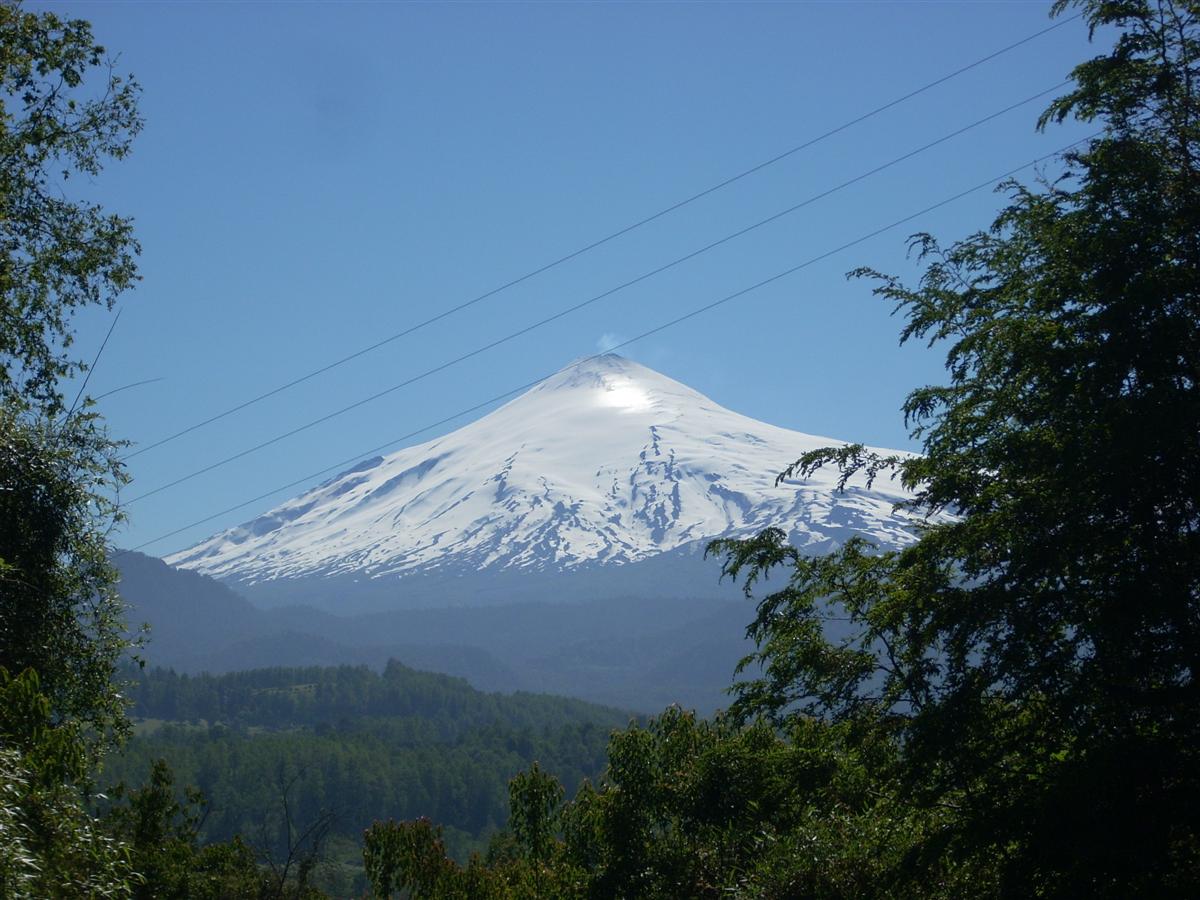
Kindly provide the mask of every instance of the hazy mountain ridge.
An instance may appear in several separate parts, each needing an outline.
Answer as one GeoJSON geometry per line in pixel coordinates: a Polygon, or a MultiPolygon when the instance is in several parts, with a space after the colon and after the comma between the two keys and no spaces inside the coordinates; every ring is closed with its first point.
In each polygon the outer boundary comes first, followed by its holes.
{"type": "Polygon", "coordinates": [[[462,677],[480,690],[551,692],[649,713],[674,703],[708,712],[723,704],[735,663],[748,650],[743,627],[753,613],[749,604],[711,598],[661,597],[653,600],[624,594],[575,603],[526,602],[482,607],[425,608],[342,616],[303,605],[260,610],[215,579],[167,566],[163,561],[128,551],[113,560],[121,571],[120,592],[130,608],[129,622],[151,624],[148,642],[140,654],[151,664],[189,673],[222,673],[262,667],[365,664],[379,670],[393,658],[412,668],[462,677]]]}
{"type": "Polygon", "coordinates": [[[775,483],[776,472],[806,451],[843,442],[775,427],[730,411],[670,378],[620,357],[608,355],[573,365],[487,416],[426,444],[369,459],[239,527],[228,529],[166,560],[192,575],[128,561],[126,594],[156,624],[151,660],[190,671],[227,671],[252,666],[363,663],[378,667],[392,657],[416,667],[463,676],[482,689],[553,691],[649,712],[675,702],[708,711],[723,704],[736,663],[750,648],[744,630],[754,611],[703,548],[712,537],[749,535],[775,525],[812,553],[823,552],[860,532],[886,547],[910,542],[914,521],[894,507],[908,495],[886,478],[870,488],[859,478],[837,492],[835,471],[823,471],[802,482],[775,483]],[[218,578],[239,593],[230,592],[196,572],[218,578]],[[228,611],[204,621],[203,607],[228,611]],[[196,591],[211,600],[185,600],[196,591]]]}

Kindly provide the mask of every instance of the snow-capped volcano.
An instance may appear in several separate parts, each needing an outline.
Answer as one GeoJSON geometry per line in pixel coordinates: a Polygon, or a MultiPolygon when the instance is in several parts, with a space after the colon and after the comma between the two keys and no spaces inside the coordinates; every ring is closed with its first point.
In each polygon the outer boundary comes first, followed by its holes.
{"type": "Polygon", "coordinates": [[[803,481],[775,485],[775,474],[805,451],[842,442],[775,427],[732,412],[676,381],[619,356],[607,355],[578,362],[488,415],[444,437],[362,463],[241,526],[226,530],[166,560],[171,564],[242,582],[349,575],[374,578],[421,572],[480,570],[560,571],[583,566],[629,563],[714,537],[749,535],[769,526],[782,527],[798,543],[819,551],[855,532],[867,534],[883,545],[898,546],[911,540],[912,519],[892,509],[906,495],[897,484],[883,479],[870,489],[853,480],[844,493],[835,493],[833,471],[803,481]]]}

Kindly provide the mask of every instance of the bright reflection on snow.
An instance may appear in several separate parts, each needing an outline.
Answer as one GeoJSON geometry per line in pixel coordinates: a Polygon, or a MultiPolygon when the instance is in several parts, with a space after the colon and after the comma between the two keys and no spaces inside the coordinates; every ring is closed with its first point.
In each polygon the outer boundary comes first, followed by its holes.
{"type": "Polygon", "coordinates": [[[630,380],[614,380],[605,382],[605,388],[600,392],[599,402],[601,406],[613,407],[628,411],[635,411],[647,409],[652,406],[652,401],[648,394],[630,380]]]}

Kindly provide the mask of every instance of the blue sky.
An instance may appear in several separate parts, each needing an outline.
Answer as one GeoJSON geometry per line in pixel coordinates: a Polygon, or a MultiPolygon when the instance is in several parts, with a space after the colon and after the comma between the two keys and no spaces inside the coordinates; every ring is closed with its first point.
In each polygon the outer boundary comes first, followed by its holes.
{"type": "MultiPolygon", "coordinates": [[[[115,435],[145,445],[521,275],[1049,25],[1047,2],[657,3],[32,3],[29,7],[89,18],[99,38],[143,84],[146,125],[132,156],[86,187],[88,195],[137,220],[144,280],[120,303],[124,312],[89,386],[94,395],[151,377],[162,381],[116,393],[99,403],[115,435]]],[[[133,546],[429,424],[829,250],[1080,138],[1092,129],[1075,124],[1034,132],[1039,100],[632,288],[306,432],[129,506],[131,522],[117,543],[133,546]]],[[[444,362],[648,271],[1064,80],[1073,64],[1096,52],[1078,20],[664,218],[312,381],[131,460],[128,499],[444,362]]],[[[861,264],[912,278],[904,237],[921,229],[951,240],[986,224],[1003,199],[984,190],[621,351],[745,414],[796,430],[912,449],[898,409],[909,388],[943,377],[940,349],[897,345],[899,319],[846,271],[861,264]]],[[[295,488],[145,548],[162,555],[245,519],[301,489],[295,488]]],[[[79,352],[91,356],[112,319],[94,310],[79,318],[79,352]]],[[[429,439],[455,422],[404,443],[429,439]]]]}

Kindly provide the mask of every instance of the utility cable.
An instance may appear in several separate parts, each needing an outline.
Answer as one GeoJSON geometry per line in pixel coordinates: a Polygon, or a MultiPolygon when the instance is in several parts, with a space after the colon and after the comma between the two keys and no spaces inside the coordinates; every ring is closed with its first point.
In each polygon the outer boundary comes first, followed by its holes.
{"type": "Polygon", "coordinates": [[[554,322],[714,249],[795,212],[817,201],[866,179],[1007,113],[1062,88],[1068,82],[1063,82],[960,128],[837,185],[826,189],[802,201],[611,288],[550,315],[382,390],[328,413],[145,492],[127,501],[125,505],[130,505],[179,485],[347,413],[554,322]]]}
{"type": "Polygon", "coordinates": [[[842,124],[611,233],[477,296],[276,387],[246,400],[125,455],[123,459],[128,460],[218,421],[451,316],[655,221],[880,114],[1082,17],[1082,13],[1077,13],[997,50],[842,124]]]}
{"type": "Polygon", "coordinates": [[[93,398],[93,401],[97,401],[129,389],[163,381],[166,379],[162,376],[142,380],[124,385],[110,390],[93,398]]]}
{"type": "Polygon", "coordinates": [[[83,397],[91,376],[103,353],[114,331],[123,310],[118,310],[116,315],[109,327],[104,338],[99,347],[91,365],[87,369],[85,377],[67,413],[65,419],[69,421],[83,397]]]}
{"type": "Polygon", "coordinates": [[[605,352],[582,358],[562,369],[496,395],[488,399],[337,463],[151,539],[120,553],[137,551],[292,488],[312,481],[332,471],[341,470],[398,444],[531,389],[561,372],[584,365],[612,352],[687,321],[787,277],[826,259],[972,194],[1001,182],[1032,166],[1063,155],[1077,146],[1092,140],[1102,134],[1098,132],[1055,151],[1023,164],[879,228],[731,294],[727,295],[621,342],[605,352]]]}

